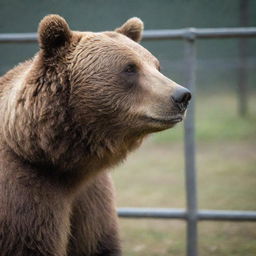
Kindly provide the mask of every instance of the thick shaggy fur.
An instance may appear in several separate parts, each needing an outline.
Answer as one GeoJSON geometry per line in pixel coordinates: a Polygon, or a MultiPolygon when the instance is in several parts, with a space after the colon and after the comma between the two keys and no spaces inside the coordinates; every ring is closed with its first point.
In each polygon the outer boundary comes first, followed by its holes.
{"type": "Polygon", "coordinates": [[[33,59],[19,65],[0,78],[0,256],[50,256],[121,255],[111,176],[105,170],[115,165],[125,158],[128,152],[139,146],[143,138],[149,133],[169,128],[173,125],[166,121],[160,122],[152,120],[176,114],[178,110],[170,100],[170,94],[178,85],[164,77],[158,70],[159,66],[157,59],[137,43],[140,39],[144,24],[137,18],[131,19],[115,31],[99,33],[71,31],[64,19],[57,15],[49,15],[42,20],[39,26],[39,40],[40,50],[33,59]]]}

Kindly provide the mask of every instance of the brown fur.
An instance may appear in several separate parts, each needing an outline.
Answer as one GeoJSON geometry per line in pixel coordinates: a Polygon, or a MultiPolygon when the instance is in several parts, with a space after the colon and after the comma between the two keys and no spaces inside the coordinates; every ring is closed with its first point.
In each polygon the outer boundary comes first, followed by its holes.
{"type": "Polygon", "coordinates": [[[57,15],[49,15],[42,20],[39,26],[39,39],[40,51],[33,59],[19,65],[0,78],[0,225],[0,256],[39,256],[121,255],[111,178],[106,170],[123,160],[129,152],[139,146],[143,138],[149,133],[173,127],[173,123],[153,121],[179,114],[177,107],[170,100],[170,93],[180,86],[165,77],[158,71],[159,63],[155,57],[137,43],[141,38],[143,23],[137,18],[130,19],[120,28],[115,31],[102,33],[76,32],[70,30],[65,20],[57,15]],[[140,72],[131,72],[135,65],[140,72]]]}

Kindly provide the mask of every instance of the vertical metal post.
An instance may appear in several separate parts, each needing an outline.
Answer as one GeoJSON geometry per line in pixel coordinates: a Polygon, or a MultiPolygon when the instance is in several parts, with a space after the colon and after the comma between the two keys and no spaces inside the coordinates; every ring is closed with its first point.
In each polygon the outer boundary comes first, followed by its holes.
{"type": "MultiPolygon", "coordinates": [[[[248,94],[247,90],[248,90],[247,86],[248,82],[247,65],[247,59],[246,61],[247,53],[247,39],[245,38],[240,38],[239,41],[239,57],[238,78],[238,101],[239,99],[238,105],[239,103],[238,108],[240,116],[245,117],[247,113],[248,109],[248,94]]],[[[248,0],[240,0],[240,27],[244,27],[248,26],[249,20],[249,4],[248,0]]]]}
{"type": "Polygon", "coordinates": [[[185,37],[185,71],[186,81],[185,86],[191,91],[192,95],[192,99],[188,108],[187,116],[185,120],[185,170],[186,188],[187,210],[187,256],[197,256],[197,217],[197,189],[196,174],[195,153],[196,149],[195,144],[195,104],[195,91],[196,69],[196,57],[195,36],[191,30],[191,34],[185,37]]]}

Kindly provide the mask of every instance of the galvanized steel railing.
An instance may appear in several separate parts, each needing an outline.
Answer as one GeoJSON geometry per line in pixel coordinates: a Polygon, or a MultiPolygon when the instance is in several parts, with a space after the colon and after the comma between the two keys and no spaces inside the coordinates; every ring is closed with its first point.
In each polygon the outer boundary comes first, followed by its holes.
{"type": "MultiPolygon", "coordinates": [[[[172,219],[183,219],[187,221],[187,256],[198,256],[197,247],[198,242],[197,227],[198,221],[204,220],[225,221],[256,221],[256,211],[241,211],[207,210],[198,210],[197,205],[197,187],[195,155],[196,155],[195,136],[195,112],[194,107],[195,97],[193,97],[187,115],[185,122],[185,166],[186,188],[186,197],[187,205],[186,210],[181,209],[157,208],[119,208],[118,213],[120,217],[131,218],[149,218],[172,219]]],[[[208,29],[202,28],[192,28],[172,30],[149,30],[144,32],[143,36],[143,40],[164,40],[183,39],[185,43],[185,63],[186,87],[190,89],[193,95],[195,95],[196,65],[196,48],[195,43],[196,39],[205,38],[211,39],[216,38],[222,39],[227,38],[239,38],[256,37],[256,27],[248,28],[212,28],[208,29]]],[[[33,43],[37,41],[37,37],[36,33],[17,33],[15,34],[0,34],[0,43],[33,43]]]]}

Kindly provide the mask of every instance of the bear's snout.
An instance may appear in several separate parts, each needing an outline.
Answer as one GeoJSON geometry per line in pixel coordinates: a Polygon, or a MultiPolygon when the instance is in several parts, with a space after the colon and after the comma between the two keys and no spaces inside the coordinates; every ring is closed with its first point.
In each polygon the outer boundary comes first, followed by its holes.
{"type": "Polygon", "coordinates": [[[187,89],[183,87],[178,87],[171,95],[171,99],[177,106],[180,110],[185,110],[188,104],[191,99],[191,92],[187,89]]]}

